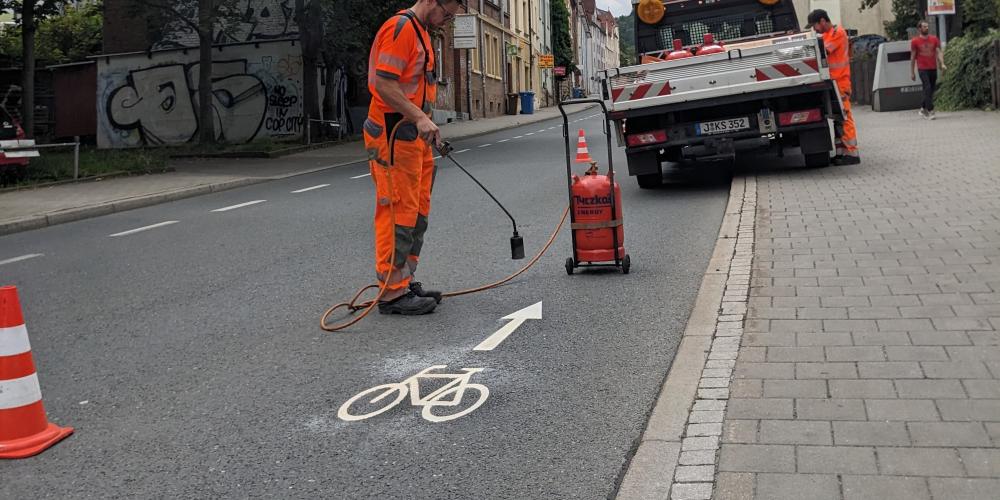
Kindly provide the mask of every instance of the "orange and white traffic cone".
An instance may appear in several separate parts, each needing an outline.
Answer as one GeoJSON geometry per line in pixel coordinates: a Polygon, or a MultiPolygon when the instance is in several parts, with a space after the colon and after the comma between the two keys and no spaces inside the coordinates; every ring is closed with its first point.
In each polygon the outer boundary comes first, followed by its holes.
{"type": "Polygon", "coordinates": [[[36,455],[73,433],[73,427],[62,428],[48,422],[42,400],[40,387],[31,352],[28,336],[18,298],[16,286],[0,286],[0,457],[9,459],[24,458],[36,455]]]}
{"type": "Polygon", "coordinates": [[[579,132],[578,143],[576,158],[575,163],[591,164],[593,161],[589,154],[588,148],[586,142],[584,130],[580,128],[579,132]]]}

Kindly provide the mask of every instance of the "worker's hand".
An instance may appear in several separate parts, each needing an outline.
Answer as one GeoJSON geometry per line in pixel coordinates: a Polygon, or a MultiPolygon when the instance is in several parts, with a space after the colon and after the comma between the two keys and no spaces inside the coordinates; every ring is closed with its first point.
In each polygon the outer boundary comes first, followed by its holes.
{"type": "Polygon", "coordinates": [[[440,146],[441,142],[440,131],[437,125],[427,116],[423,116],[416,124],[420,138],[429,144],[436,146],[440,146]]]}

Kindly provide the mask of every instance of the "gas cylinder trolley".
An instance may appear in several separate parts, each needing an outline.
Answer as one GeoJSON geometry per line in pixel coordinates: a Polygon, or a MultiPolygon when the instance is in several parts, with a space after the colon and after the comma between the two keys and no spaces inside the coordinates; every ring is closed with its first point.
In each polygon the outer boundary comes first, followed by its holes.
{"type": "MultiPolygon", "coordinates": [[[[577,267],[617,267],[626,275],[630,270],[630,258],[624,247],[623,221],[620,185],[615,180],[610,124],[606,106],[602,100],[594,98],[564,100],[558,104],[563,120],[563,134],[566,151],[567,180],[570,214],[573,256],[565,260],[566,273],[572,275],[577,267]],[[598,173],[597,162],[590,159],[589,152],[582,148],[578,150],[577,163],[590,163],[590,167],[581,177],[572,173],[573,160],[569,136],[569,120],[564,105],[598,102],[603,110],[603,129],[607,145],[608,159],[608,171],[606,176],[598,173]]],[[[579,142],[584,142],[582,129],[579,142]]]]}

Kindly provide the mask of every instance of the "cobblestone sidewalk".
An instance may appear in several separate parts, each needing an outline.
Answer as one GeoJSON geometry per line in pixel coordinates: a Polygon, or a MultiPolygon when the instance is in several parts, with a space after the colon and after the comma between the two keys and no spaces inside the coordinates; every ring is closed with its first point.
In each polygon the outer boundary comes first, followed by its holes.
{"type": "Polygon", "coordinates": [[[757,172],[756,238],[745,330],[733,375],[722,431],[714,497],[776,499],[1000,499],[1000,287],[1000,114],[975,112],[949,114],[929,123],[913,113],[858,113],[863,165],[817,169],[791,168],[757,172]]]}

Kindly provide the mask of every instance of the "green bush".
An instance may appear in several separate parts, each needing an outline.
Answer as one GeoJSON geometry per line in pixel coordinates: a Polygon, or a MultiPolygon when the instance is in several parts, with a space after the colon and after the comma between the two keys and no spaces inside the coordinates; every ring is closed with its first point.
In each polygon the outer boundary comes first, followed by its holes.
{"type": "Polygon", "coordinates": [[[944,55],[945,63],[948,68],[944,73],[935,104],[946,110],[970,108],[988,108],[991,104],[991,95],[988,83],[993,78],[990,57],[990,46],[1000,40],[1000,30],[994,29],[979,37],[968,34],[961,37],[949,40],[944,55]]]}

